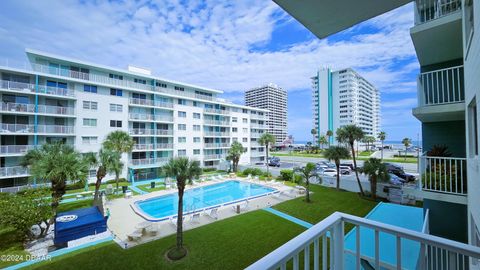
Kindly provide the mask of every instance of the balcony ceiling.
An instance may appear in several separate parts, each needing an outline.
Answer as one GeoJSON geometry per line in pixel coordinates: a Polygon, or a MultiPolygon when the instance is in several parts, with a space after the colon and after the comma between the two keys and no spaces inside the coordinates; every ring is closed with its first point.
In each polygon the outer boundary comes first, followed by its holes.
{"type": "Polygon", "coordinates": [[[411,36],[420,65],[424,66],[463,58],[462,29],[462,16],[461,12],[457,12],[413,27],[410,31],[411,36]]]}
{"type": "Polygon", "coordinates": [[[412,114],[419,120],[423,123],[432,122],[457,121],[461,121],[465,119],[465,105],[464,101],[459,103],[445,104],[441,105],[425,106],[418,107],[412,109],[412,114]]]}
{"type": "Polygon", "coordinates": [[[276,3],[319,38],[323,38],[346,29],[354,25],[384,13],[399,7],[412,1],[410,0],[272,0],[276,3]]]}

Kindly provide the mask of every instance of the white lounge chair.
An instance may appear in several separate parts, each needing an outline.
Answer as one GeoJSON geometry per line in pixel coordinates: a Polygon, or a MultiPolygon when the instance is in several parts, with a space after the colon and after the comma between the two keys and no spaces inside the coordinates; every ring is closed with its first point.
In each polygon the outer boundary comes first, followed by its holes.
{"type": "Polygon", "coordinates": [[[158,224],[151,224],[150,226],[145,229],[145,233],[151,236],[156,236],[158,233],[158,224]]]}
{"type": "MultiPolygon", "coordinates": [[[[173,226],[177,227],[177,222],[178,218],[176,217],[170,217],[169,219],[172,225],[175,225],[173,226]]],[[[185,218],[185,216],[182,216],[182,223],[184,222],[185,218]]]]}
{"type": "Polygon", "coordinates": [[[218,207],[214,207],[216,208],[212,208],[204,211],[207,216],[211,217],[211,218],[216,220],[217,218],[218,220],[218,207]]]}
{"type": "Polygon", "coordinates": [[[254,176],[254,182],[259,182],[259,176],[254,176]]]}
{"type": "Polygon", "coordinates": [[[252,176],[253,175],[249,174],[248,175],[246,178],[246,180],[252,180],[252,176]]]}
{"type": "Polygon", "coordinates": [[[222,176],[224,175],[218,175],[217,178],[221,181],[223,181],[227,179],[222,176]]]}
{"type": "Polygon", "coordinates": [[[142,232],[138,230],[135,230],[135,231],[129,234],[127,234],[127,239],[130,241],[138,241],[140,240],[142,236],[142,232]]]}
{"type": "Polygon", "coordinates": [[[193,213],[190,218],[190,223],[199,223],[200,216],[200,212],[196,212],[198,213],[193,213]]]}
{"type": "Polygon", "coordinates": [[[232,207],[235,212],[237,212],[237,208],[239,207],[239,211],[242,212],[246,211],[248,208],[249,201],[247,200],[239,204],[233,205],[232,207]]]}

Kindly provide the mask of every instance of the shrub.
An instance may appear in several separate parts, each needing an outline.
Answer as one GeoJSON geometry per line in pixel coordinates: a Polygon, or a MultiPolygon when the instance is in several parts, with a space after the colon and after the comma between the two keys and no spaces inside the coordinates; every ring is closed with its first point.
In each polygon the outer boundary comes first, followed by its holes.
{"type": "Polygon", "coordinates": [[[253,176],[259,176],[263,175],[263,171],[261,169],[257,168],[248,168],[244,170],[243,170],[242,174],[245,176],[248,176],[249,174],[253,176]]]}
{"type": "Polygon", "coordinates": [[[286,169],[280,171],[280,173],[279,180],[288,181],[292,181],[293,175],[293,170],[284,170],[286,169]]]}
{"type": "Polygon", "coordinates": [[[294,176],[294,180],[293,182],[298,184],[302,183],[303,179],[301,175],[295,174],[294,176]]]}
{"type": "Polygon", "coordinates": [[[66,186],[66,190],[72,190],[81,189],[85,187],[85,182],[83,181],[79,181],[77,182],[76,182],[72,184],[70,184],[66,186]]]}
{"type": "Polygon", "coordinates": [[[211,172],[216,170],[216,168],[210,167],[206,167],[208,168],[203,168],[203,172],[211,172]]]}
{"type": "MultiPolygon", "coordinates": [[[[111,184],[116,183],[115,179],[112,179],[107,181],[104,183],[111,184]]],[[[119,183],[123,182],[127,182],[128,181],[124,178],[119,178],[119,183]]],[[[93,184],[94,186],[94,183],[93,184]]]]}
{"type": "Polygon", "coordinates": [[[271,172],[268,172],[264,171],[264,173],[263,171],[261,175],[264,177],[272,177],[272,176],[271,172]]]}

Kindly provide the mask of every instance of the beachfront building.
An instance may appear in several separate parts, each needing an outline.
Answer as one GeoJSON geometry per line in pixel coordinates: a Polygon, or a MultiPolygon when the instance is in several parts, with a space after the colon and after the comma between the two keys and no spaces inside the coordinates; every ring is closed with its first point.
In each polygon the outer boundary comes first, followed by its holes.
{"type": "MultiPolygon", "coordinates": [[[[480,35],[476,30],[480,29],[480,2],[475,0],[414,0],[412,6],[414,10],[414,24],[410,32],[420,66],[420,73],[418,77],[418,105],[413,110],[413,115],[422,122],[422,141],[425,154],[420,160],[418,196],[423,198],[423,226],[419,232],[386,224],[382,221],[372,222],[368,219],[355,217],[342,213],[333,214],[256,263],[250,269],[283,267],[287,261],[297,265],[304,257],[299,257],[300,252],[313,253],[314,262],[317,266],[321,257],[324,266],[328,262],[330,269],[346,269],[345,265],[352,265],[358,269],[479,269],[480,253],[480,179],[478,120],[480,116],[477,107],[480,90],[480,35]],[[347,247],[344,236],[345,223],[355,226],[353,246],[347,247]],[[386,249],[396,250],[391,264],[387,264],[382,253],[386,249]],[[329,245],[330,249],[329,260],[327,260],[327,231],[330,238],[329,245]],[[408,267],[404,262],[414,255],[415,261],[408,267]],[[381,241],[383,235],[389,235],[390,243],[381,241]],[[415,243],[417,247],[409,246],[408,241],[415,243]]],[[[315,1],[305,1],[298,5],[297,1],[274,0],[284,9],[298,20],[318,37],[323,38],[412,1],[408,0],[386,1],[359,1],[349,0],[329,2],[315,1]]],[[[382,215],[395,215],[395,213],[385,213],[382,215]]],[[[310,257],[304,256],[307,263],[310,257]]]]}
{"type": "MultiPolygon", "coordinates": [[[[266,110],[233,104],[218,97],[222,91],[169,80],[153,76],[149,70],[131,66],[126,70],[109,67],[28,49],[26,53],[29,61],[28,67],[19,68],[0,66],[0,95],[2,102],[0,113],[1,123],[0,136],[1,142],[0,163],[0,187],[18,186],[27,184],[29,174],[28,169],[19,166],[20,159],[29,150],[49,142],[61,142],[72,145],[81,152],[97,152],[106,136],[112,131],[121,130],[129,133],[135,141],[133,152],[122,157],[125,167],[121,176],[133,181],[153,179],[157,178],[158,168],[175,156],[186,156],[200,161],[203,167],[216,167],[225,165],[225,159],[232,141],[239,141],[248,150],[241,158],[240,163],[245,164],[264,161],[264,149],[256,142],[266,128],[266,110]]],[[[95,171],[90,172],[91,181],[95,178],[95,171]]]]}
{"type": "MultiPolygon", "coordinates": [[[[354,70],[350,68],[333,71],[328,68],[324,68],[318,70],[315,76],[311,77],[312,83],[312,91],[313,127],[317,132],[316,140],[320,136],[326,134],[328,130],[335,132],[339,127],[354,124],[362,128],[366,135],[377,137],[380,127],[380,93],[374,86],[354,70]]],[[[330,143],[334,143],[334,136],[330,136],[330,143]]]]}
{"type": "Polygon", "coordinates": [[[287,138],[288,127],[287,129],[287,91],[272,83],[251,89],[245,92],[245,105],[257,108],[267,109],[269,111],[267,120],[268,132],[269,133],[275,136],[277,145],[281,143],[287,138]]]}

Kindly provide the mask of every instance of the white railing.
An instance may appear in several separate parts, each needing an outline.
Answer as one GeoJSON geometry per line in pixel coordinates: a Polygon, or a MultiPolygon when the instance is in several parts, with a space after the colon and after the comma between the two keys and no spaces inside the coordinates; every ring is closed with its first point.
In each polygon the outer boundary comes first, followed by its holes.
{"type": "Polygon", "coordinates": [[[253,124],[250,125],[251,128],[260,129],[266,129],[268,128],[267,125],[253,124]]]}
{"type": "Polygon", "coordinates": [[[149,158],[147,159],[132,159],[130,160],[130,164],[134,166],[149,165],[162,165],[168,162],[169,158],[149,158]]]}
{"type": "Polygon", "coordinates": [[[149,106],[167,108],[173,108],[173,103],[169,102],[165,102],[156,100],[152,100],[135,98],[131,98],[130,97],[129,102],[131,105],[138,105],[149,106]]]}
{"type": "Polygon", "coordinates": [[[75,92],[73,89],[69,89],[54,87],[39,85],[38,88],[38,93],[52,95],[69,97],[73,97],[75,96],[75,92]]]}
{"type": "Polygon", "coordinates": [[[49,114],[71,115],[75,115],[75,111],[73,107],[63,107],[59,106],[43,105],[38,105],[38,113],[49,114]]]}
{"type": "Polygon", "coordinates": [[[339,212],[335,212],[323,220],[251,265],[245,269],[251,270],[264,269],[285,269],[290,268],[299,269],[302,260],[305,269],[321,269],[332,269],[336,270],[351,269],[362,269],[361,263],[368,263],[374,269],[407,269],[406,261],[413,259],[402,253],[402,245],[413,242],[419,247],[419,256],[416,264],[418,269],[427,269],[431,270],[438,269],[468,269],[469,259],[477,263],[480,256],[480,248],[446,239],[359,217],[339,212]],[[344,233],[346,223],[354,226],[355,246],[353,251],[345,248],[345,238],[344,233]],[[383,255],[385,250],[394,251],[393,264],[383,255]],[[362,241],[366,241],[372,249],[369,253],[362,246],[362,241]],[[365,229],[373,231],[370,235],[361,234],[365,229]],[[379,241],[385,237],[391,237],[392,241],[379,241]],[[346,262],[347,255],[352,259],[346,262]]]}
{"type": "Polygon", "coordinates": [[[38,85],[38,93],[34,84],[10,81],[0,80],[0,88],[5,89],[22,92],[32,93],[36,93],[61,96],[75,97],[74,90],[54,87],[49,87],[42,85],[38,85]]]}
{"type": "Polygon", "coordinates": [[[455,12],[461,10],[461,0],[417,0],[413,3],[415,3],[414,14],[415,12],[415,24],[417,25],[433,20],[437,19],[455,12]]]}
{"type": "Polygon", "coordinates": [[[226,157],[226,155],[224,154],[212,154],[208,155],[204,155],[204,160],[222,159],[225,159],[226,157]]]}
{"type": "Polygon", "coordinates": [[[173,117],[169,116],[161,115],[145,114],[137,113],[130,113],[129,115],[131,120],[135,120],[154,121],[158,121],[173,122],[173,117]]]}
{"type": "Polygon", "coordinates": [[[27,168],[20,166],[14,166],[12,167],[1,167],[0,170],[0,177],[4,177],[23,176],[28,176],[29,173],[28,168],[27,168]]]}
{"type": "Polygon", "coordinates": [[[446,104],[464,102],[465,98],[463,75],[464,73],[463,66],[459,66],[422,73],[419,75],[418,82],[418,95],[419,105],[422,106],[446,104]]]}
{"type": "Polygon", "coordinates": [[[230,124],[230,122],[229,121],[213,120],[206,119],[203,121],[204,125],[208,125],[221,126],[229,126],[230,124]]]}
{"type": "Polygon", "coordinates": [[[438,192],[460,195],[467,195],[467,162],[466,158],[436,157],[422,156],[420,159],[420,183],[423,190],[427,191],[438,192]]]}
{"type": "Polygon", "coordinates": [[[252,119],[265,120],[267,119],[267,116],[266,115],[250,114],[250,118],[252,119]]]}
{"type": "Polygon", "coordinates": [[[35,113],[35,106],[34,104],[16,103],[2,103],[1,107],[1,111],[6,112],[14,112],[19,113],[17,112],[35,113]]]}
{"type": "Polygon", "coordinates": [[[263,134],[264,133],[255,132],[251,132],[251,137],[254,138],[260,138],[263,134]]]}
{"type": "Polygon", "coordinates": [[[173,148],[173,144],[165,143],[160,143],[156,144],[135,144],[133,148],[133,150],[150,150],[167,149],[171,149],[173,148]]]}
{"type": "Polygon", "coordinates": [[[259,157],[267,155],[266,154],[266,152],[262,151],[252,151],[250,152],[251,156],[259,157]]]}
{"type": "Polygon", "coordinates": [[[216,114],[229,115],[230,113],[230,111],[226,110],[210,108],[204,108],[204,113],[210,114],[208,113],[216,114]]]}
{"type": "Polygon", "coordinates": [[[0,154],[4,154],[2,155],[9,154],[24,154],[30,150],[34,149],[34,145],[4,145],[0,146],[0,154]]]}
{"type": "Polygon", "coordinates": [[[205,131],[204,134],[204,136],[209,137],[223,137],[230,136],[230,133],[228,132],[221,132],[209,131],[205,131]]]}
{"type": "Polygon", "coordinates": [[[173,135],[173,130],[169,130],[153,129],[144,129],[134,128],[130,128],[129,130],[129,134],[132,135],[164,135],[166,136],[173,135]]]}
{"type": "Polygon", "coordinates": [[[74,134],[74,126],[56,125],[38,125],[37,128],[37,133],[57,134],[74,134]]]}
{"type": "Polygon", "coordinates": [[[230,144],[228,143],[205,143],[204,146],[206,148],[229,148],[230,146],[230,144]]]}
{"type": "Polygon", "coordinates": [[[34,133],[34,125],[26,124],[6,124],[2,123],[0,133],[4,134],[13,133],[34,133]]]}

